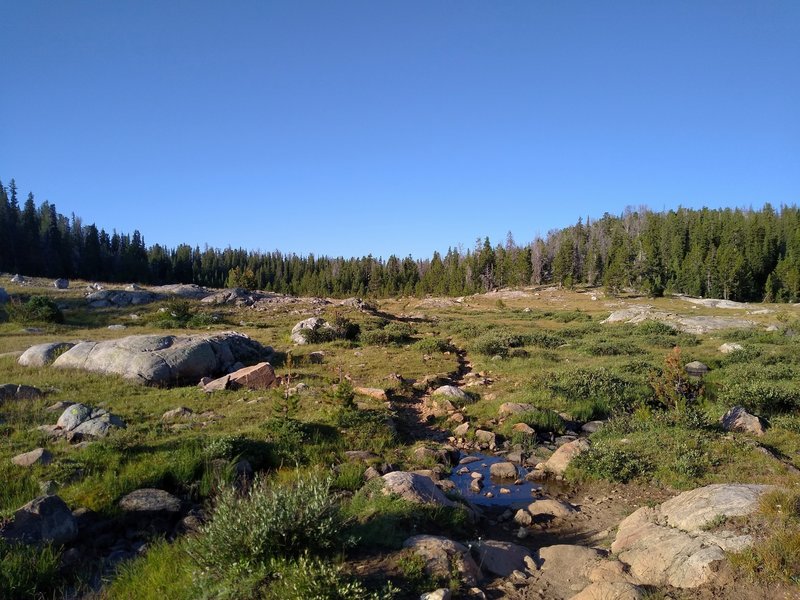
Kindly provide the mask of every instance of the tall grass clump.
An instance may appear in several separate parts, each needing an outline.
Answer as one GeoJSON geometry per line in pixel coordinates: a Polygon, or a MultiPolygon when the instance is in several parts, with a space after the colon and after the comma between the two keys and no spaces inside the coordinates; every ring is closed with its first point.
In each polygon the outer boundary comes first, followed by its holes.
{"type": "Polygon", "coordinates": [[[0,537],[0,598],[12,600],[42,597],[46,597],[55,592],[59,583],[59,572],[60,552],[48,545],[40,547],[35,545],[8,543],[0,537]]]}

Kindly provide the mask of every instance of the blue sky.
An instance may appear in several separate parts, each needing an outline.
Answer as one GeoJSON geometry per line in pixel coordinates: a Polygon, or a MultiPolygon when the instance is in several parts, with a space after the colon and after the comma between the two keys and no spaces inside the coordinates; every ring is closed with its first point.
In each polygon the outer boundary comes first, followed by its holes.
{"type": "Polygon", "coordinates": [[[268,2],[7,0],[0,2],[3,91],[0,95],[0,179],[16,178],[20,188],[102,227],[142,231],[148,243],[226,246],[333,255],[428,255],[487,235],[499,243],[510,229],[519,243],[584,218],[619,213],[628,205],[656,208],[781,205],[800,201],[800,1],[547,2],[539,1],[268,2]]]}

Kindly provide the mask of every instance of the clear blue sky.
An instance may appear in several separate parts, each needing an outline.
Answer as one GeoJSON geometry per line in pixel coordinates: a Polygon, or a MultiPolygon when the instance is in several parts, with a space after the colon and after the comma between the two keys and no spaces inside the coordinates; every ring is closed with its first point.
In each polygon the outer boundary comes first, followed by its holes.
{"type": "Polygon", "coordinates": [[[519,243],[588,215],[619,214],[625,206],[645,204],[653,208],[781,205],[800,202],[800,2],[795,0],[626,2],[480,1],[284,1],[222,2],[158,0],[78,1],[0,0],[2,87],[0,98],[0,177],[5,184],[14,176],[21,189],[101,227],[143,231],[147,243],[209,245],[334,255],[428,255],[486,235],[500,243],[510,229],[519,243]]]}

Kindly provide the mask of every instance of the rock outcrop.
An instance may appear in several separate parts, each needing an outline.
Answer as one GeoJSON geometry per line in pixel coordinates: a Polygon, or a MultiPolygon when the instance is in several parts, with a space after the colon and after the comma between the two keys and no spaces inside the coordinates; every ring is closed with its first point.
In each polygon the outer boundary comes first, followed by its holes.
{"type": "Polygon", "coordinates": [[[314,331],[328,324],[323,319],[318,317],[312,317],[295,324],[291,331],[291,340],[296,344],[306,344],[306,332],[303,330],[314,331]]]}
{"type": "Polygon", "coordinates": [[[723,428],[728,431],[735,431],[749,433],[759,436],[763,435],[766,429],[762,420],[757,416],[753,415],[748,412],[741,406],[734,406],[721,417],[720,422],[723,428]]]}
{"type": "Polygon", "coordinates": [[[205,384],[202,388],[206,391],[210,391],[247,389],[268,389],[276,384],[276,378],[274,370],[269,362],[262,362],[255,365],[241,369],[205,384]]]}
{"type": "Polygon", "coordinates": [[[53,366],[59,368],[71,368],[106,374],[115,374],[138,383],[161,386],[196,381],[205,376],[225,374],[237,362],[246,363],[265,358],[272,353],[272,349],[264,346],[243,334],[232,332],[225,332],[220,334],[183,336],[163,335],[140,335],[99,342],[79,342],[54,359],[53,366]]]}
{"type": "Polygon", "coordinates": [[[69,342],[55,342],[51,343],[39,344],[30,347],[18,358],[18,364],[31,367],[43,367],[51,364],[62,354],[72,348],[76,344],[69,342]]]}
{"type": "Polygon", "coordinates": [[[77,435],[93,437],[104,437],[112,430],[116,428],[125,428],[126,424],[121,418],[101,408],[94,408],[83,404],[77,403],[66,408],[59,418],[55,427],[51,430],[54,435],[77,435]]]}
{"type": "Polygon", "coordinates": [[[559,447],[545,463],[543,468],[545,473],[556,476],[563,476],[569,464],[575,457],[589,449],[590,445],[587,439],[579,439],[567,443],[559,447]]]}
{"type": "Polygon", "coordinates": [[[632,575],[642,584],[658,586],[668,585],[679,588],[696,588],[712,580],[718,564],[725,560],[725,551],[739,552],[752,544],[752,538],[727,531],[705,531],[705,527],[721,518],[747,515],[756,510],[760,496],[771,486],[732,484],[714,484],[683,493],[655,508],[642,507],[621,522],[611,549],[629,568],[632,575]]]}
{"type": "Polygon", "coordinates": [[[0,384],[0,404],[5,401],[38,399],[43,397],[44,393],[39,389],[32,386],[13,384],[0,384]]]}
{"type": "Polygon", "coordinates": [[[393,493],[410,502],[421,504],[433,504],[451,507],[455,506],[454,502],[448,499],[429,477],[410,472],[395,471],[383,475],[384,487],[384,492],[393,493]]]}
{"type": "Polygon", "coordinates": [[[478,566],[470,555],[468,548],[459,543],[444,537],[429,535],[417,535],[406,540],[403,545],[424,559],[426,572],[432,577],[448,579],[456,572],[461,581],[471,586],[475,586],[480,576],[478,566]]]}

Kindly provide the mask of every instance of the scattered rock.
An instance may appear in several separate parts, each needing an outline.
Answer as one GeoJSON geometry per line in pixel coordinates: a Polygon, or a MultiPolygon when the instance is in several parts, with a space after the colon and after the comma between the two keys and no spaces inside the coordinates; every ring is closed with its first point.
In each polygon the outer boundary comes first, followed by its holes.
{"type": "Polygon", "coordinates": [[[421,504],[434,504],[452,507],[456,504],[448,499],[429,477],[409,472],[399,471],[394,471],[383,476],[385,493],[393,493],[408,501],[421,504]]]}
{"type": "Polygon", "coordinates": [[[22,284],[26,282],[25,278],[19,274],[15,274],[11,279],[10,281],[13,283],[18,284],[22,284]]]}
{"type": "Polygon", "coordinates": [[[590,445],[587,439],[579,439],[565,444],[559,447],[545,463],[543,468],[546,473],[562,477],[572,459],[589,449],[590,445]]]}
{"type": "Polygon", "coordinates": [[[586,423],[582,425],[581,430],[583,433],[592,434],[601,429],[605,425],[604,421],[597,420],[595,421],[591,421],[586,423]]]}
{"type": "Polygon", "coordinates": [[[457,437],[462,438],[466,435],[469,430],[470,426],[469,422],[464,422],[453,429],[453,434],[457,437]]]}
{"type": "Polygon", "coordinates": [[[60,278],[53,281],[53,286],[57,289],[61,290],[68,289],[69,287],[69,281],[66,279],[60,278]]]}
{"type": "Polygon", "coordinates": [[[25,400],[38,399],[43,397],[44,393],[36,387],[24,385],[10,384],[2,384],[0,387],[0,404],[4,401],[19,400],[25,400]]]}
{"type": "Polygon", "coordinates": [[[422,557],[425,561],[425,571],[432,577],[442,577],[448,579],[456,572],[467,585],[476,585],[480,575],[478,567],[469,553],[468,547],[444,537],[429,535],[417,535],[406,540],[402,545],[422,557]]]}
{"type": "Polygon", "coordinates": [[[388,401],[388,398],[385,390],[379,388],[357,387],[353,388],[354,393],[363,396],[369,397],[383,402],[388,401]]]}
{"type": "Polygon", "coordinates": [[[206,375],[224,373],[236,362],[251,362],[272,353],[272,349],[264,346],[245,335],[234,332],[225,332],[221,334],[185,336],[140,335],[99,342],[82,342],[75,345],[59,356],[53,363],[54,367],[79,369],[107,374],[117,374],[135,382],[150,385],[167,385],[197,380],[206,375]]]}
{"type": "Polygon", "coordinates": [[[77,524],[72,512],[60,497],[52,495],[38,497],[17,510],[11,520],[0,528],[0,537],[10,540],[17,540],[29,543],[50,542],[57,544],[65,544],[75,539],[78,533],[77,524]]]}
{"type": "Polygon", "coordinates": [[[366,462],[374,460],[379,458],[378,455],[368,451],[358,450],[353,450],[351,451],[345,451],[345,455],[349,461],[362,461],[366,462]]]}
{"type": "Polygon", "coordinates": [[[535,501],[528,506],[528,511],[533,517],[540,516],[549,516],[557,518],[565,518],[576,512],[573,506],[565,502],[550,498],[543,498],[535,501]]]}
{"type": "Polygon", "coordinates": [[[713,577],[718,564],[726,559],[726,552],[741,551],[753,543],[750,536],[739,536],[729,531],[703,531],[704,527],[719,517],[745,516],[756,510],[760,496],[771,486],[732,484],[714,484],[683,493],[655,508],[641,508],[621,522],[611,549],[630,569],[631,574],[642,584],[659,586],[668,585],[680,588],[695,588],[709,582],[713,577]]]}
{"type": "Polygon", "coordinates": [[[56,424],[54,432],[57,435],[77,434],[95,437],[104,437],[112,428],[125,428],[126,424],[121,418],[101,408],[95,408],[78,403],[70,406],[60,416],[56,424]]]}
{"type": "Polygon", "coordinates": [[[291,340],[296,344],[306,344],[306,338],[302,330],[309,330],[314,331],[326,325],[325,320],[319,317],[312,317],[295,324],[291,331],[291,340]]]}
{"type": "Polygon", "coordinates": [[[43,448],[38,448],[29,452],[17,455],[11,459],[12,463],[18,466],[29,467],[36,465],[47,465],[51,463],[53,458],[52,454],[47,450],[43,448]]]}
{"type": "Polygon", "coordinates": [[[43,367],[49,365],[65,352],[72,348],[76,344],[67,342],[57,342],[53,343],[40,344],[29,347],[19,358],[17,364],[30,367],[43,367]]]}
{"type": "Polygon", "coordinates": [[[501,417],[505,417],[530,411],[534,409],[534,406],[530,404],[506,402],[501,404],[498,410],[498,415],[501,417]]]}
{"type": "Polygon", "coordinates": [[[693,361],[686,364],[684,368],[687,374],[691,376],[701,377],[706,374],[709,370],[708,366],[703,363],[699,361],[693,361]]]}
{"type": "Polygon", "coordinates": [[[122,510],[127,513],[178,513],[181,508],[181,503],[180,499],[169,493],[163,490],[152,488],[142,488],[129,493],[120,500],[119,505],[122,510]]]}
{"type": "Polygon", "coordinates": [[[734,406],[721,417],[720,422],[723,428],[728,431],[735,431],[749,433],[753,434],[757,436],[762,436],[765,432],[765,425],[759,417],[751,414],[740,406],[734,406]]]}
{"type": "Polygon", "coordinates": [[[424,593],[420,596],[420,600],[450,600],[452,596],[450,590],[447,588],[440,588],[431,592],[424,593]]]}
{"type": "Polygon", "coordinates": [[[475,431],[475,437],[478,443],[483,447],[487,447],[490,449],[496,449],[496,436],[493,432],[479,429],[475,431]]]}
{"type": "Polygon", "coordinates": [[[321,351],[316,351],[312,352],[308,355],[308,360],[310,364],[324,364],[325,352],[321,351]]]}
{"type": "Polygon", "coordinates": [[[444,385],[437,388],[432,392],[431,396],[443,396],[452,399],[461,404],[469,401],[469,396],[464,391],[457,387],[452,385],[444,385]]]}
{"type": "Polygon", "coordinates": [[[517,467],[511,462],[497,462],[490,465],[490,476],[501,479],[517,479],[517,467]]]}
{"type": "Polygon", "coordinates": [[[248,389],[256,390],[261,389],[267,389],[275,385],[276,381],[276,377],[273,367],[267,362],[262,362],[252,366],[241,368],[231,373],[207,383],[203,387],[204,391],[208,392],[229,389],[229,390],[248,389]]]}
{"type": "Polygon", "coordinates": [[[527,435],[532,437],[536,435],[536,431],[531,427],[528,424],[520,422],[513,425],[512,428],[512,432],[527,435]]]}
{"type": "Polygon", "coordinates": [[[723,354],[729,354],[734,352],[743,350],[745,348],[741,344],[737,343],[724,343],[717,349],[723,354]]]}
{"type": "Polygon", "coordinates": [[[508,542],[492,540],[478,541],[472,545],[477,554],[477,561],[483,570],[493,575],[501,577],[509,577],[514,570],[524,571],[526,567],[525,557],[532,557],[527,548],[508,542]]]}
{"type": "Polygon", "coordinates": [[[161,420],[166,422],[170,422],[184,419],[191,418],[194,414],[192,410],[188,408],[184,407],[177,407],[177,408],[167,411],[162,415],[161,420]]]}

